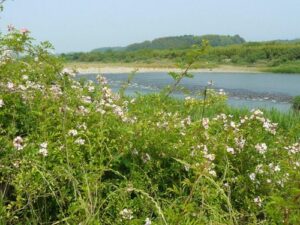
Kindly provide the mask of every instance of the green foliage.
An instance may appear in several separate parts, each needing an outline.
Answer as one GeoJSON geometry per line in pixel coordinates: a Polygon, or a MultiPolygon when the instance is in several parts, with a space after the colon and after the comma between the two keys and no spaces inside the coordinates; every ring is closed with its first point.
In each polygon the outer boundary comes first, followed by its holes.
{"type": "Polygon", "coordinates": [[[293,101],[293,105],[292,106],[294,110],[299,111],[300,111],[300,96],[295,96],[297,97],[294,97],[293,101]]]}
{"type": "MultiPolygon", "coordinates": [[[[224,47],[212,47],[207,50],[206,54],[202,54],[195,63],[194,66],[207,64],[208,62],[213,65],[223,64],[236,65],[247,65],[251,66],[256,65],[262,65],[266,67],[268,71],[275,72],[282,72],[299,73],[300,47],[300,42],[263,42],[261,43],[247,43],[236,45],[232,45],[224,47]]],[[[75,53],[65,54],[61,55],[68,61],[83,62],[121,63],[134,63],[138,62],[147,63],[160,63],[163,61],[174,63],[186,59],[190,51],[191,47],[183,49],[176,48],[172,49],[164,49],[160,50],[154,49],[147,49],[147,48],[134,51],[117,51],[103,52],[75,53]]]]}
{"type": "Polygon", "coordinates": [[[233,36],[217,35],[209,35],[197,36],[189,35],[185,35],[183,36],[171,37],[167,37],[155,39],[152,41],[144,41],[146,42],[132,44],[126,47],[127,52],[128,51],[132,51],[148,49],[185,49],[190,48],[194,45],[199,45],[201,44],[203,40],[205,40],[209,41],[212,46],[224,46],[236,44],[240,44],[245,42],[245,40],[238,35],[233,36]]]}
{"type": "MultiPolygon", "coordinates": [[[[0,171],[0,220],[2,224],[148,224],[211,224],[296,224],[300,219],[299,197],[300,137],[300,118],[298,114],[283,115],[277,112],[267,112],[230,109],[225,102],[227,97],[207,88],[206,99],[186,97],[183,101],[159,94],[139,95],[134,99],[113,93],[104,77],[98,76],[98,84],[87,81],[77,81],[72,78],[73,72],[62,68],[61,62],[46,49],[51,45],[45,43],[35,46],[28,32],[14,30],[0,37],[0,171]],[[205,106],[205,119],[201,116],[205,106]]],[[[182,66],[190,65],[199,57],[204,49],[190,50],[186,59],[182,61],[182,66]]],[[[172,74],[176,82],[181,77],[177,74],[172,74]]]]}

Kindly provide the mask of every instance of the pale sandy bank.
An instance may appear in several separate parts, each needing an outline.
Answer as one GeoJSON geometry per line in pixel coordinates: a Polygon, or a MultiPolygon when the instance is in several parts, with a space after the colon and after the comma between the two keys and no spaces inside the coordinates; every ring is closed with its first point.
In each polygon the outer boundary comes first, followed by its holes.
{"type": "MultiPolygon", "coordinates": [[[[180,70],[176,68],[159,68],[137,67],[114,66],[92,67],[94,66],[88,67],[83,67],[77,66],[73,67],[69,66],[65,67],[70,69],[75,68],[78,73],[83,74],[97,73],[102,74],[113,73],[111,74],[118,73],[129,73],[137,69],[139,73],[140,72],[142,73],[151,72],[171,72],[169,71],[179,72],[180,70]]],[[[216,72],[223,73],[221,72],[232,73],[256,73],[260,71],[256,68],[242,67],[228,66],[221,66],[216,68],[210,69],[193,69],[189,71],[192,72],[216,72]]]]}

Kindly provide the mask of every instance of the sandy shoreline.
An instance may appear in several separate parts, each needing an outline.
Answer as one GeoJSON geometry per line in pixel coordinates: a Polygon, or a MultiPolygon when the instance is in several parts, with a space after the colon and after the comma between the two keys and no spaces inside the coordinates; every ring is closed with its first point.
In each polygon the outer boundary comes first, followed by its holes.
{"type": "MultiPolygon", "coordinates": [[[[65,67],[70,69],[74,68],[78,73],[83,74],[87,74],[96,73],[103,74],[112,73],[110,74],[119,73],[129,73],[135,70],[136,69],[138,69],[138,72],[142,73],[155,72],[177,72],[182,71],[176,68],[161,68],[135,67],[113,66],[93,67],[94,66],[84,68],[79,66],[71,67],[72,66],[67,66],[65,67]]],[[[222,73],[256,73],[260,72],[256,68],[240,67],[227,66],[223,66],[221,67],[210,69],[191,69],[190,72],[209,73],[215,73],[213,72],[222,73]]]]}

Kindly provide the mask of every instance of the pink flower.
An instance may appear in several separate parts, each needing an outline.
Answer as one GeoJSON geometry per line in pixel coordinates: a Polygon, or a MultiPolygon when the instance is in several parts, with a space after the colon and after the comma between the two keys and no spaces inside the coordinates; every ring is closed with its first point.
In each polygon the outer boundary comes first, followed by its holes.
{"type": "Polygon", "coordinates": [[[20,28],[20,33],[24,35],[30,32],[29,31],[27,28],[22,28],[21,30],[20,28]]]}

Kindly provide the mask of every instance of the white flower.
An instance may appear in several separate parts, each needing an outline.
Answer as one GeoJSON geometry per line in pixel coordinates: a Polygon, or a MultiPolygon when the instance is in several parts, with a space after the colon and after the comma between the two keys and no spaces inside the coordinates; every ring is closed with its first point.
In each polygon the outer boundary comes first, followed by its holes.
{"type": "Polygon", "coordinates": [[[88,91],[91,92],[89,93],[94,92],[95,88],[94,86],[88,86],[88,91]]]}
{"type": "Polygon", "coordinates": [[[87,110],[84,106],[79,106],[78,108],[78,112],[83,115],[85,115],[89,113],[90,112],[88,108],[87,110]]]}
{"type": "Polygon", "coordinates": [[[47,142],[44,142],[40,144],[40,148],[47,148],[48,144],[47,142]]]}
{"type": "Polygon", "coordinates": [[[18,136],[13,140],[13,146],[18,150],[22,150],[25,146],[23,144],[24,141],[23,141],[22,137],[18,136]]]}
{"type": "Polygon", "coordinates": [[[48,143],[46,142],[44,142],[40,144],[39,154],[43,155],[45,158],[48,154],[48,150],[47,149],[48,143]]]}
{"type": "Polygon", "coordinates": [[[1,108],[5,105],[3,99],[0,99],[0,108],[1,108]]]}
{"type": "Polygon", "coordinates": [[[13,90],[14,88],[14,83],[10,82],[7,83],[7,87],[9,90],[13,90]]]}
{"type": "Polygon", "coordinates": [[[79,138],[75,140],[75,144],[82,145],[86,144],[85,143],[85,140],[80,138],[79,138]]]}
{"type": "Polygon", "coordinates": [[[232,128],[236,128],[236,125],[234,121],[232,121],[231,120],[230,125],[232,128]]]}
{"type": "Polygon", "coordinates": [[[150,219],[148,218],[146,218],[145,223],[144,225],[151,225],[152,223],[150,219]]]}
{"type": "Polygon", "coordinates": [[[279,172],[281,170],[279,165],[276,165],[274,168],[275,173],[276,172],[279,172]]]}
{"type": "Polygon", "coordinates": [[[209,174],[213,176],[214,177],[218,176],[217,175],[215,170],[209,170],[209,174]]]}
{"type": "Polygon", "coordinates": [[[267,150],[267,145],[264,143],[259,143],[261,144],[257,144],[255,147],[256,150],[261,154],[265,154],[267,150]]]}
{"type": "Polygon", "coordinates": [[[61,73],[63,75],[67,75],[73,77],[77,76],[76,75],[76,73],[74,71],[67,68],[64,68],[61,73]]]}
{"type": "Polygon", "coordinates": [[[213,154],[204,154],[204,158],[206,158],[211,161],[213,161],[215,159],[215,155],[213,154]]]}
{"type": "Polygon", "coordinates": [[[121,210],[119,214],[123,217],[121,218],[125,220],[129,220],[133,219],[132,213],[133,214],[132,210],[130,209],[125,208],[124,210],[123,208],[122,212],[121,210]]]}
{"type": "Polygon", "coordinates": [[[262,201],[260,197],[258,195],[255,199],[254,197],[254,201],[253,199],[254,203],[256,203],[260,208],[262,205],[262,201]]]}
{"type": "Polygon", "coordinates": [[[226,149],[228,153],[235,154],[234,148],[230,147],[226,147],[228,148],[226,149]]]}
{"type": "Polygon", "coordinates": [[[151,158],[149,154],[147,153],[145,154],[144,154],[141,158],[144,163],[146,163],[151,160],[151,158]]]}
{"type": "Polygon", "coordinates": [[[88,104],[92,103],[92,98],[89,96],[82,96],[81,98],[83,102],[88,104]]]}
{"type": "Polygon", "coordinates": [[[78,130],[79,129],[87,130],[87,127],[85,121],[84,123],[77,126],[78,130]]]}
{"type": "Polygon", "coordinates": [[[68,136],[73,136],[73,137],[78,135],[78,131],[74,129],[70,129],[72,130],[69,130],[68,134],[70,135],[68,136]]]}
{"type": "Polygon", "coordinates": [[[106,84],[107,86],[107,82],[108,83],[106,78],[105,77],[101,75],[97,75],[97,77],[96,78],[99,83],[105,86],[106,84]]]}
{"type": "Polygon", "coordinates": [[[235,140],[235,144],[239,147],[237,148],[243,149],[245,145],[246,140],[241,137],[242,138],[237,138],[233,139],[235,140]]]}
{"type": "Polygon", "coordinates": [[[202,120],[202,124],[205,129],[208,129],[209,127],[209,118],[203,118],[202,120]]]}
{"type": "Polygon", "coordinates": [[[249,176],[252,181],[254,181],[256,178],[256,174],[255,173],[251,173],[249,176]]]}
{"type": "Polygon", "coordinates": [[[23,75],[22,78],[24,80],[28,80],[29,79],[28,75],[23,75]]]}
{"type": "Polygon", "coordinates": [[[252,115],[258,116],[262,116],[263,114],[263,112],[261,110],[257,109],[253,109],[250,111],[254,114],[252,115]]]}

